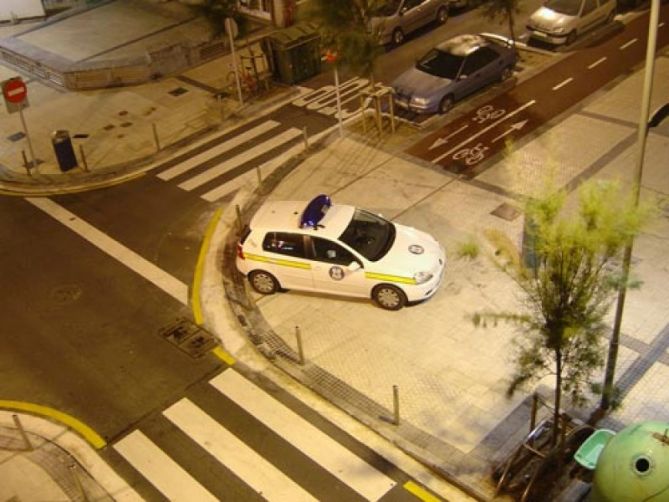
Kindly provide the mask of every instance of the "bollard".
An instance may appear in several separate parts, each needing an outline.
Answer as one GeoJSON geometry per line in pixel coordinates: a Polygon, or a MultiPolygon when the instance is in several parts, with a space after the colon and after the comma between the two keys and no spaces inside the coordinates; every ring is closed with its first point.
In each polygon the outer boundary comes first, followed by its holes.
{"type": "Polygon", "coordinates": [[[303,348],[301,334],[299,327],[300,326],[296,326],[295,329],[296,337],[297,341],[298,353],[299,361],[300,365],[304,365],[305,361],[303,348]]]}
{"type": "Polygon", "coordinates": [[[258,183],[259,187],[262,183],[262,179],[260,166],[256,166],[256,171],[258,183]]]}
{"type": "Polygon", "coordinates": [[[26,445],[26,450],[29,451],[33,451],[33,447],[22,425],[18,416],[19,415],[13,414],[12,417],[14,422],[22,437],[22,438],[26,445]]]}
{"type": "Polygon", "coordinates": [[[364,95],[360,94],[360,108],[361,120],[363,128],[363,132],[365,133],[367,132],[365,115],[364,110],[364,101],[363,96],[364,95]]]}
{"type": "Polygon", "coordinates": [[[242,217],[240,208],[238,204],[236,204],[235,207],[237,219],[238,229],[238,234],[241,235],[243,231],[242,217]]]}
{"type": "Polygon", "coordinates": [[[532,405],[530,421],[530,431],[531,433],[534,429],[536,425],[536,417],[538,405],[538,394],[535,392],[532,397],[532,405]]]}
{"type": "Polygon", "coordinates": [[[389,106],[390,110],[391,130],[394,135],[396,129],[395,122],[394,106],[394,102],[392,93],[393,92],[389,93],[389,106]]]}
{"type": "Polygon", "coordinates": [[[83,170],[87,172],[89,171],[85,154],[83,147],[83,145],[79,145],[79,149],[80,155],[82,162],[83,170]]]}
{"type": "Polygon", "coordinates": [[[307,131],[307,127],[305,125],[303,128],[303,133],[304,145],[306,151],[309,147],[307,131]]]}
{"type": "Polygon", "coordinates": [[[28,176],[31,176],[31,173],[27,158],[25,152],[25,150],[21,150],[21,152],[23,160],[23,164],[27,172],[28,176]]]}
{"type": "Polygon", "coordinates": [[[393,394],[394,414],[394,418],[393,422],[395,425],[399,425],[400,421],[399,397],[399,390],[397,385],[393,385],[393,394]]]}
{"type": "Polygon", "coordinates": [[[72,476],[79,491],[82,500],[87,501],[91,500],[87,496],[80,478],[76,470],[77,466],[75,465],[70,465],[69,468],[72,476]]]}
{"type": "Polygon", "coordinates": [[[156,150],[157,152],[161,150],[161,148],[158,135],[157,128],[155,123],[152,123],[152,127],[154,139],[156,146],[156,150]]]}

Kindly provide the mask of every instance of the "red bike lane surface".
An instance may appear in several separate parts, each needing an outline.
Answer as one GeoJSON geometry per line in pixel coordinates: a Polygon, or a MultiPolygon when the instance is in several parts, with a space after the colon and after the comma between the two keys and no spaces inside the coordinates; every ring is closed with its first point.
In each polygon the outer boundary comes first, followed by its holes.
{"type": "MultiPolygon", "coordinates": [[[[599,43],[595,46],[582,49],[519,85],[507,93],[493,99],[422,139],[406,150],[409,154],[442,166],[447,171],[472,179],[486,169],[486,160],[505,148],[511,148],[513,143],[579,102],[643,60],[646,52],[649,13],[632,20],[622,31],[609,36],[608,40],[599,43]]],[[[669,43],[669,4],[661,7],[657,44],[658,50],[669,43]]]]}

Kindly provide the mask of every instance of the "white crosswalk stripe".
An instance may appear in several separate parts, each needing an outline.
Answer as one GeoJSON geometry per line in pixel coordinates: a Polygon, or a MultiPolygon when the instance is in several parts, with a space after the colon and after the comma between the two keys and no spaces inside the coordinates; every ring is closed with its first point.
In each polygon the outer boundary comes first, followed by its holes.
{"type": "Polygon", "coordinates": [[[251,129],[243,132],[224,142],[219,144],[212,148],[194,156],[183,162],[158,174],[159,178],[167,181],[185,173],[195,168],[204,162],[216,156],[224,153],[251,140],[256,137],[280,125],[277,121],[268,120],[251,129]]]}
{"type": "Polygon", "coordinates": [[[356,492],[366,500],[377,501],[396,486],[396,482],[366,462],[236,371],[229,369],[210,380],[205,400],[198,404],[186,396],[162,412],[164,418],[154,419],[121,439],[113,447],[148,483],[170,500],[179,501],[211,501],[221,497],[221,487],[230,485],[218,485],[221,476],[255,492],[267,501],[315,501],[313,479],[308,475],[301,480],[298,474],[302,469],[284,471],[272,463],[289,453],[285,448],[292,450],[291,458],[304,458],[306,472],[321,472],[330,479],[327,492],[333,489],[332,483],[339,483],[351,493],[356,492]],[[245,413],[254,418],[255,428],[248,431],[251,436],[273,432],[283,449],[262,454],[244,442],[249,440],[243,427],[238,426],[239,413],[245,413]],[[231,416],[216,409],[205,410],[222,398],[221,394],[234,403],[236,411],[231,416]],[[195,451],[206,451],[209,466],[199,465],[200,470],[189,469],[187,463],[191,461],[201,464],[204,458],[195,451]],[[215,478],[203,476],[203,468],[215,478]],[[173,426],[181,431],[176,438],[173,426]],[[301,481],[307,483],[308,489],[300,485],[301,481]],[[166,451],[171,452],[178,460],[173,459],[166,451]],[[190,456],[183,453],[190,450],[190,456]],[[227,428],[225,422],[231,420],[227,428]]]}
{"type": "Polygon", "coordinates": [[[214,501],[218,500],[195,480],[181,467],[168,456],[139,430],[136,430],[115,444],[114,448],[162,493],[169,499],[176,502],[188,502],[196,500],[203,502],[214,501]]]}
{"type": "Polygon", "coordinates": [[[368,500],[377,500],[394,486],[395,482],[353,454],[333,439],[240,375],[233,371],[225,371],[209,382],[216,388],[267,426],[319,464],[332,474],[368,500]]]}
{"type": "Polygon", "coordinates": [[[316,499],[258,454],[247,446],[240,440],[189,400],[184,398],[165,411],[164,415],[224,465],[265,498],[271,501],[315,501],[316,499]]]}
{"type": "Polygon", "coordinates": [[[284,131],[278,135],[247,150],[189,179],[180,184],[179,187],[188,191],[192,190],[212,180],[233,168],[251,160],[301,135],[301,131],[295,128],[291,128],[284,131]]]}

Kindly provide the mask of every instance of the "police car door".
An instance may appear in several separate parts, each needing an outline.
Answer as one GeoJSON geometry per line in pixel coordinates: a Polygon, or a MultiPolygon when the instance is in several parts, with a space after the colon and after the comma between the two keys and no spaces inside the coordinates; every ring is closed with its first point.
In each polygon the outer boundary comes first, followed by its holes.
{"type": "Polygon", "coordinates": [[[315,289],[319,291],[352,296],[369,296],[369,287],[360,260],[349,251],[337,243],[328,239],[310,236],[311,243],[310,250],[313,254],[312,275],[315,289]],[[351,271],[349,267],[352,262],[360,266],[351,271]]]}

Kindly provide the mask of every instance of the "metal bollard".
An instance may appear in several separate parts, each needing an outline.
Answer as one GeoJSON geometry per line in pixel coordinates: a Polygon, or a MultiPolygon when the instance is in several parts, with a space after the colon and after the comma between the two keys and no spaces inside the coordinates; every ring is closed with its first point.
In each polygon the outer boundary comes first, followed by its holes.
{"type": "Polygon", "coordinates": [[[300,365],[304,365],[305,361],[302,341],[301,334],[299,326],[295,326],[295,330],[297,342],[298,352],[299,361],[300,365]]]}
{"type": "Polygon", "coordinates": [[[305,125],[303,128],[303,137],[305,150],[307,150],[309,147],[307,131],[307,127],[305,125]]]}
{"type": "Polygon", "coordinates": [[[28,176],[32,176],[31,174],[30,167],[28,163],[27,157],[25,153],[25,150],[21,150],[21,152],[23,160],[23,164],[27,172],[28,176]]]}
{"type": "Polygon", "coordinates": [[[83,170],[87,172],[89,171],[85,154],[83,147],[83,145],[79,145],[79,149],[80,155],[82,162],[83,170]]]}
{"type": "Polygon", "coordinates": [[[236,204],[235,207],[237,219],[238,230],[238,234],[241,235],[243,231],[242,217],[240,208],[238,204],[236,204]]]}
{"type": "Polygon", "coordinates": [[[33,447],[22,425],[18,416],[19,415],[13,414],[12,417],[14,422],[22,437],[22,438],[26,445],[26,450],[29,451],[33,451],[33,447]]]}
{"type": "Polygon", "coordinates": [[[394,418],[393,422],[395,425],[399,425],[400,421],[399,395],[399,390],[397,385],[393,385],[393,394],[394,414],[394,418]]]}
{"type": "Polygon", "coordinates": [[[156,146],[156,150],[157,152],[161,150],[157,129],[157,127],[155,123],[152,123],[152,127],[154,139],[156,146]]]}

